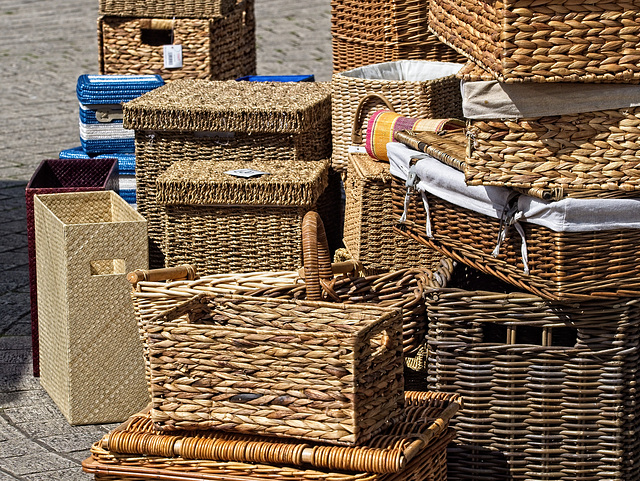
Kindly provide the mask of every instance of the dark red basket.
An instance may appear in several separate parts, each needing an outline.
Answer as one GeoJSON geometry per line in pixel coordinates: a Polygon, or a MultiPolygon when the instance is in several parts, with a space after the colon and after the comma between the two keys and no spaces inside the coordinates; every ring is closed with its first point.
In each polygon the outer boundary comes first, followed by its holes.
{"type": "Polygon", "coordinates": [[[91,191],[102,190],[117,190],[117,178],[118,172],[117,159],[50,159],[42,161],[33,174],[25,190],[29,264],[29,273],[32,329],[33,371],[34,376],[39,376],[39,348],[37,298],[36,259],[35,233],[33,203],[33,195],[69,192],[91,191]]]}

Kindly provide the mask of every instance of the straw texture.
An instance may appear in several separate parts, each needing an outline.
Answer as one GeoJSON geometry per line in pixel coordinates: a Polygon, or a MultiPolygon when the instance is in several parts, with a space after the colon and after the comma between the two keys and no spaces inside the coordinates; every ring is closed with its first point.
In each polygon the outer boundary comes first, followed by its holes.
{"type": "Polygon", "coordinates": [[[448,480],[491,479],[512,479],[518,481],[546,479],[570,480],[585,479],[639,480],[638,437],[638,409],[634,387],[639,377],[639,357],[640,313],[637,299],[615,299],[584,303],[562,304],[546,301],[537,296],[513,291],[493,278],[467,270],[455,274],[451,284],[460,288],[435,289],[427,294],[429,322],[429,379],[431,388],[464,396],[464,407],[452,422],[457,432],[456,444],[449,449],[448,480]]]}
{"type": "Polygon", "coordinates": [[[388,423],[396,420],[402,411],[403,399],[401,313],[398,309],[235,296],[226,298],[201,295],[152,320],[145,326],[151,374],[152,420],[163,430],[190,429],[213,429],[294,437],[348,445],[367,440],[388,423]]]}
{"type": "Polygon", "coordinates": [[[391,177],[388,164],[375,161],[365,154],[349,154],[349,158],[345,190],[346,195],[344,244],[353,258],[362,263],[367,272],[378,273],[398,269],[423,267],[436,270],[443,256],[436,251],[392,231],[395,220],[392,210],[391,177]]]}
{"type": "Polygon", "coordinates": [[[147,265],[146,221],[113,191],[38,195],[34,197],[40,346],[40,382],[71,424],[103,423],[121,421],[149,402],[144,380],[144,364],[125,274],[134,266],[147,265]]]}
{"type": "Polygon", "coordinates": [[[384,62],[408,59],[454,62],[463,62],[465,58],[454,50],[441,42],[428,30],[428,12],[424,1],[414,0],[373,1],[353,0],[331,0],[331,26],[334,74],[361,66],[384,62]]]}
{"type": "Polygon", "coordinates": [[[639,3],[632,0],[595,1],[589,2],[558,0],[512,0],[501,2],[478,0],[429,0],[429,27],[441,40],[480,65],[497,79],[506,82],[532,81],[537,82],[640,82],[640,38],[639,3]]]}
{"type": "Polygon", "coordinates": [[[132,16],[126,17],[107,15],[100,16],[98,20],[98,38],[100,74],[159,74],[166,81],[187,78],[218,80],[234,79],[242,76],[255,74],[256,68],[255,25],[254,0],[243,0],[226,16],[219,18],[183,18],[167,19],[132,16]],[[163,44],[176,44],[182,46],[183,67],[172,69],[164,68],[163,44]]]}
{"type": "Polygon", "coordinates": [[[224,16],[231,12],[235,6],[235,0],[163,0],[159,1],[151,0],[99,0],[99,13],[103,15],[160,18],[215,18],[224,16]]]}

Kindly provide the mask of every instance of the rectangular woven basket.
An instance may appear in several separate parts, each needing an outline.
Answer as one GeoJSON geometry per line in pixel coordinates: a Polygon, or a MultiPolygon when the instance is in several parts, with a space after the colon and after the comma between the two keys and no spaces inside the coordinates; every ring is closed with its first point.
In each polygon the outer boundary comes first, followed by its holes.
{"type": "Polygon", "coordinates": [[[547,301],[537,296],[514,291],[494,278],[468,268],[455,271],[449,288],[432,290],[426,294],[429,323],[429,387],[440,391],[461,394],[465,404],[452,423],[457,432],[456,443],[449,448],[448,479],[453,481],[511,479],[515,481],[597,479],[624,481],[639,479],[640,460],[637,455],[639,420],[635,388],[640,376],[640,314],[638,297],[566,304],[547,301]]]}
{"type": "Polygon", "coordinates": [[[99,0],[99,13],[102,15],[109,15],[129,17],[170,18],[192,18],[211,19],[225,16],[232,11],[236,4],[236,0],[119,0],[99,0]]]}
{"type": "Polygon", "coordinates": [[[161,18],[137,16],[126,17],[110,15],[101,15],[98,20],[98,37],[100,74],[159,74],[166,81],[184,78],[194,78],[212,80],[227,80],[256,73],[255,19],[254,10],[254,0],[241,0],[231,12],[221,18],[161,18]],[[182,45],[182,68],[164,68],[163,45],[182,45]]]}
{"type": "Polygon", "coordinates": [[[444,480],[446,476],[446,445],[454,435],[448,428],[450,420],[460,407],[461,399],[458,395],[433,392],[406,392],[404,409],[400,420],[364,444],[356,447],[335,446],[275,437],[252,436],[212,431],[163,433],[156,430],[147,411],[132,415],[128,421],[106,435],[91,447],[91,457],[83,463],[85,471],[97,474],[124,473],[131,468],[130,474],[152,474],[151,468],[164,479],[224,479],[248,478],[293,479],[332,479],[337,481],[409,479],[417,481],[424,479],[444,480]]]}
{"type": "Polygon", "coordinates": [[[539,82],[640,82],[640,66],[636,58],[640,53],[640,37],[639,4],[634,1],[621,0],[584,2],[560,0],[509,0],[502,2],[491,0],[429,0],[429,27],[441,40],[480,65],[497,79],[504,82],[534,81],[539,82]]]}
{"type": "Polygon", "coordinates": [[[401,415],[403,404],[402,325],[401,309],[307,301],[295,301],[243,296],[214,297],[203,294],[150,320],[144,327],[149,359],[153,421],[161,430],[210,429],[306,439],[348,445],[365,441],[401,415]]]}

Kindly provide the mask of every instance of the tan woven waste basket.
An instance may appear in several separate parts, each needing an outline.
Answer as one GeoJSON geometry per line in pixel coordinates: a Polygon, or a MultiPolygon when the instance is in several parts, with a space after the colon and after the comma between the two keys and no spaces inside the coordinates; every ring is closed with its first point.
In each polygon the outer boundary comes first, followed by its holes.
{"type": "Polygon", "coordinates": [[[156,90],[124,104],[124,128],[134,129],[136,140],[136,170],[138,211],[149,221],[150,261],[152,267],[163,267],[165,262],[162,241],[164,231],[161,210],[156,197],[156,179],[176,161],[224,160],[247,161],[320,160],[329,157],[331,152],[331,126],[330,86],[326,83],[306,82],[253,82],[186,80],[172,82],[156,90]]]}
{"type": "Polygon", "coordinates": [[[126,275],[130,269],[147,263],[146,221],[128,204],[113,191],[47,194],[35,196],[34,202],[37,268],[39,332],[40,340],[40,383],[72,425],[122,421],[149,402],[145,381],[143,351],[137,334],[136,323],[126,275]]]}

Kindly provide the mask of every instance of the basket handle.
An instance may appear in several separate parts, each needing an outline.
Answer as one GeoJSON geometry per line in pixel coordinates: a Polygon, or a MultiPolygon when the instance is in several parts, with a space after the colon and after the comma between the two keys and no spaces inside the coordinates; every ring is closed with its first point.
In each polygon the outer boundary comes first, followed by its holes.
{"type": "Polygon", "coordinates": [[[377,93],[369,93],[362,97],[356,109],[353,120],[351,138],[353,144],[362,144],[362,127],[363,123],[360,118],[361,117],[363,108],[367,100],[374,98],[381,100],[390,111],[395,112],[395,110],[392,104],[384,95],[377,93]]]}
{"type": "Polygon", "coordinates": [[[306,300],[322,300],[322,287],[321,283],[330,281],[333,277],[329,247],[323,223],[318,213],[314,211],[310,211],[303,217],[302,228],[302,242],[304,273],[307,294],[306,300]]]}
{"type": "Polygon", "coordinates": [[[163,268],[148,270],[136,270],[128,274],[127,279],[135,289],[140,281],[158,282],[169,280],[193,280],[198,277],[194,265],[181,265],[175,267],[163,268]]]}
{"type": "Polygon", "coordinates": [[[139,20],[140,28],[147,30],[173,30],[175,21],[172,19],[146,18],[140,18],[139,20]]]}

